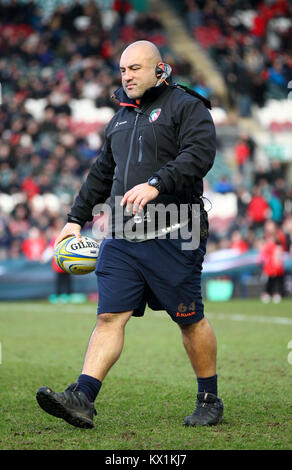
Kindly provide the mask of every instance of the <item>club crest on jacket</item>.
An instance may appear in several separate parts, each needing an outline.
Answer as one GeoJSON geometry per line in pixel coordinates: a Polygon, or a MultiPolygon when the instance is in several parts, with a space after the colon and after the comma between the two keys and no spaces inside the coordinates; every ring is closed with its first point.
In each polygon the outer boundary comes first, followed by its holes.
{"type": "Polygon", "coordinates": [[[157,120],[161,112],[161,108],[157,108],[155,109],[150,113],[149,120],[151,122],[153,122],[157,120]]]}

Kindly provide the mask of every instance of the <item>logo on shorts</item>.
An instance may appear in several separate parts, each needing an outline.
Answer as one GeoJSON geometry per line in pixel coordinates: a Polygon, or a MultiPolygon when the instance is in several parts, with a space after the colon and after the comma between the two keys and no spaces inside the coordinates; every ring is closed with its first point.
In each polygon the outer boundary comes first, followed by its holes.
{"type": "Polygon", "coordinates": [[[157,108],[153,110],[150,114],[149,118],[149,122],[153,122],[157,120],[161,112],[161,108],[157,108]]]}
{"type": "Polygon", "coordinates": [[[191,312],[185,313],[181,312],[177,312],[176,315],[178,317],[188,317],[193,315],[197,312],[193,311],[191,312]]]}
{"type": "Polygon", "coordinates": [[[195,310],[195,303],[194,301],[187,307],[184,303],[180,303],[177,308],[178,312],[177,310],[176,316],[179,317],[188,317],[193,315],[196,313],[195,310]]]}

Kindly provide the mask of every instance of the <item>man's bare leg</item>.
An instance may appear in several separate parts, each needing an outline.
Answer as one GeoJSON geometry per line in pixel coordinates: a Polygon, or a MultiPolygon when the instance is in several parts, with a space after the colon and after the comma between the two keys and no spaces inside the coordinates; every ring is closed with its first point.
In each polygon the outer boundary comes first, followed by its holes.
{"type": "Polygon", "coordinates": [[[96,326],[91,336],[88,346],[83,366],[82,373],[95,378],[102,382],[108,372],[121,355],[124,343],[124,329],[126,324],[134,311],[126,311],[128,312],[116,313],[104,313],[99,315],[96,326]]]}
{"type": "Polygon", "coordinates": [[[207,319],[205,317],[197,323],[189,325],[180,325],[182,333],[183,343],[193,368],[197,376],[204,378],[214,376],[216,372],[217,344],[215,335],[207,319]]]}

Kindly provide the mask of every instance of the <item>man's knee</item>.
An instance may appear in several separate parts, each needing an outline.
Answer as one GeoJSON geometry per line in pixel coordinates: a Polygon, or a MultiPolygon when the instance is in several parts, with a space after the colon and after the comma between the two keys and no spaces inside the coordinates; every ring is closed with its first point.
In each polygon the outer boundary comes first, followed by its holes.
{"type": "Polygon", "coordinates": [[[129,312],[109,313],[102,313],[98,315],[97,323],[97,327],[99,325],[105,325],[103,326],[110,325],[125,325],[130,318],[133,312],[134,311],[127,311],[129,312]]]}
{"type": "Polygon", "coordinates": [[[196,330],[198,330],[205,327],[206,325],[206,319],[204,316],[202,319],[194,323],[185,325],[181,324],[179,324],[179,326],[183,335],[185,334],[186,335],[190,334],[196,330]]]}

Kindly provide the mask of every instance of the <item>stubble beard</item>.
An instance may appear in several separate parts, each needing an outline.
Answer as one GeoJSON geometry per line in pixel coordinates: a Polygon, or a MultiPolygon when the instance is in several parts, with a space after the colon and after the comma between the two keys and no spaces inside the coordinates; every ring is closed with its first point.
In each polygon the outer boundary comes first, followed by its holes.
{"type": "Polygon", "coordinates": [[[141,98],[142,95],[139,92],[135,91],[137,92],[130,90],[129,90],[126,88],[124,88],[124,90],[127,96],[131,99],[135,100],[141,98]]]}

